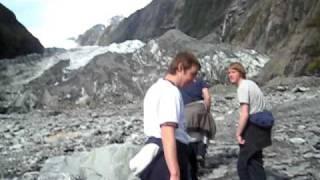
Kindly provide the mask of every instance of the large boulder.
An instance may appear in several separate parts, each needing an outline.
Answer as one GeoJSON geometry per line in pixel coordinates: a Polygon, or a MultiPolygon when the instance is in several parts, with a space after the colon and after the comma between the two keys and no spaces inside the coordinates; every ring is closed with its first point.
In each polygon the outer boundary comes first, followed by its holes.
{"type": "Polygon", "coordinates": [[[107,146],[95,149],[89,152],[76,153],[70,156],[65,156],[55,157],[47,160],[44,165],[40,172],[38,179],[58,179],[60,180],[77,179],[104,180],[104,179],[121,180],[132,180],[137,179],[132,174],[129,168],[129,162],[132,157],[136,154],[139,149],[139,146],[128,144],[113,144],[107,146]]]}

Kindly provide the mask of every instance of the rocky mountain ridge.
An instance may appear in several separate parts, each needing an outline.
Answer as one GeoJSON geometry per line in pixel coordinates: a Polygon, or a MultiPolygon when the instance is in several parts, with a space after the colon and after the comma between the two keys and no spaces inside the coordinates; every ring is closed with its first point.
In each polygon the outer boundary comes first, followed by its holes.
{"type": "Polygon", "coordinates": [[[0,89],[1,99],[1,106],[3,111],[12,112],[26,112],[36,108],[73,108],[79,106],[96,107],[101,105],[124,104],[140,101],[148,87],[165,73],[168,64],[177,52],[187,50],[195,53],[203,67],[202,71],[206,76],[207,81],[211,84],[226,83],[225,67],[231,62],[240,61],[248,67],[248,72],[250,77],[256,76],[264,65],[269,59],[267,55],[260,54],[253,50],[243,49],[221,44],[222,45],[214,45],[206,43],[190,37],[179,31],[171,30],[166,33],[158,39],[150,40],[146,45],[140,41],[130,41],[103,47],[83,47],[69,51],[59,51],[50,55],[44,56],[33,56],[20,58],[19,63],[8,63],[10,60],[0,63],[2,70],[0,74],[0,80],[3,85],[0,89]]]}
{"type": "Polygon", "coordinates": [[[149,5],[126,18],[112,32],[108,32],[108,36],[99,40],[101,45],[105,45],[115,42],[121,42],[126,40],[135,39],[146,41],[160,36],[170,29],[177,29],[192,37],[216,44],[222,42],[230,43],[245,48],[254,49],[259,52],[268,54],[272,59],[264,69],[260,77],[260,82],[264,82],[278,76],[319,75],[319,42],[320,2],[317,0],[303,1],[305,0],[290,0],[286,1],[268,0],[228,0],[224,1],[214,0],[154,0],[149,5]]]}

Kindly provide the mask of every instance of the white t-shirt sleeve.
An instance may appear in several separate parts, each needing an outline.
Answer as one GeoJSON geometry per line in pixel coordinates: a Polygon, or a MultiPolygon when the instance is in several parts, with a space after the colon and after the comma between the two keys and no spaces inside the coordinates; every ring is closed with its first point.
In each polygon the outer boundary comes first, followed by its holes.
{"type": "Polygon", "coordinates": [[[160,125],[167,122],[177,123],[178,125],[180,110],[181,112],[180,105],[179,96],[175,93],[177,92],[171,92],[162,95],[159,101],[158,108],[158,117],[159,123],[160,125]]]}
{"type": "Polygon", "coordinates": [[[249,85],[248,83],[244,81],[245,82],[242,82],[238,88],[237,93],[238,99],[240,104],[243,103],[249,104],[249,85]]]}

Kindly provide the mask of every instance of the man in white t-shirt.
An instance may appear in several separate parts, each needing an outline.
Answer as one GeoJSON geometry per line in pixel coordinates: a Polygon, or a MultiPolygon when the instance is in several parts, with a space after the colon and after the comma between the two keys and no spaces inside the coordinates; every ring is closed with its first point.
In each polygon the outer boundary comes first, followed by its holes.
{"type": "Polygon", "coordinates": [[[171,63],[165,77],[160,79],[149,88],[144,99],[144,132],[149,138],[147,142],[159,144],[161,150],[148,167],[142,174],[140,179],[157,180],[188,180],[192,176],[189,171],[188,152],[187,153],[189,139],[184,126],[184,106],[181,94],[178,88],[184,86],[193,81],[201,67],[196,57],[192,54],[188,52],[182,52],[177,54],[171,63]]]}
{"type": "Polygon", "coordinates": [[[266,178],[265,172],[263,166],[263,148],[271,145],[271,128],[262,128],[257,126],[253,124],[249,121],[250,115],[260,112],[262,112],[265,110],[266,106],[263,94],[260,89],[255,82],[246,79],[246,73],[245,69],[242,64],[236,62],[229,65],[228,71],[228,75],[230,82],[238,87],[237,92],[238,99],[240,104],[240,116],[236,133],[236,138],[240,146],[240,150],[238,160],[238,165],[237,167],[240,180],[265,180],[266,178]]]}

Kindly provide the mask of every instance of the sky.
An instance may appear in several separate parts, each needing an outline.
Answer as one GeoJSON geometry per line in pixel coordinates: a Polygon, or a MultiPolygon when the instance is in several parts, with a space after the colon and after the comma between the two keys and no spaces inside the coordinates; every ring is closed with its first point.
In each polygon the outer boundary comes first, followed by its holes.
{"type": "Polygon", "coordinates": [[[144,7],[152,1],[150,0],[0,0],[1,3],[14,12],[19,22],[23,24],[34,36],[38,38],[45,47],[63,47],[67,48],[73,45],[68,45],[66,40],[72,37],[76,37],[84,32],[96,24],[106,24],[111,17],[121,15],[126,17],[135,12],[135,11],[144,7]]]}

